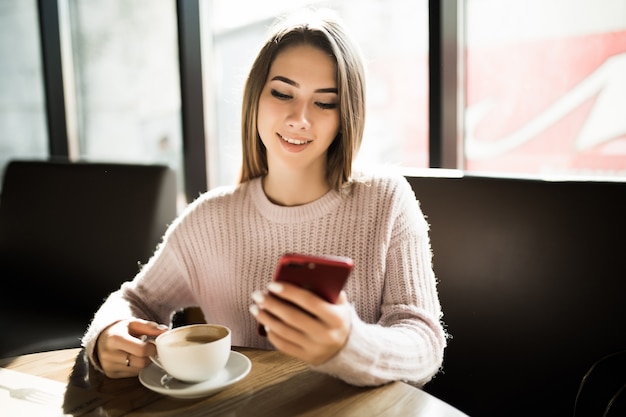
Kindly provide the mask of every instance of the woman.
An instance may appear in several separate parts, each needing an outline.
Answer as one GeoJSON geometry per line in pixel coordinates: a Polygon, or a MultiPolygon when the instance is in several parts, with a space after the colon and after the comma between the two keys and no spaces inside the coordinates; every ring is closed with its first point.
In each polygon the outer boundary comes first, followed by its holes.
{"type": "Polygon", "coordinates": [[[132,282],[126,283],[109,297],[96,314],[82,341],[95,367],[111,377],[132,377],[150,363],[148,355],[154,354],[154,345],[142,342],[141,335],[157,335],[167,329],[173,312],[187,306],[200,305],[207,321],[231,327],[233,345],[276,349],[307,362],[312,368],[356,385],[378,385],[398,379],[422,386],[439,371],[446,341],[431,260],[428,226],[408,182],[401,175],[381,173],[358,176],[352,173],[352,162],[361,142],[365,117],[364,72],[359,54],[338,20],[322,13],[307,12],[278,22],[254,62],[245,87],[242,118],[243,166],[239,185],[215,189],[202,195],[171,225],[157,251],[132,282]],[[352,257],[356,266],[336,305],[328,303],[308,291],[288,284],[268,285],[280,255],[287,252],[352,257]],[[257,334],[258,323],[267,329],[267,338],[257,334]]]}

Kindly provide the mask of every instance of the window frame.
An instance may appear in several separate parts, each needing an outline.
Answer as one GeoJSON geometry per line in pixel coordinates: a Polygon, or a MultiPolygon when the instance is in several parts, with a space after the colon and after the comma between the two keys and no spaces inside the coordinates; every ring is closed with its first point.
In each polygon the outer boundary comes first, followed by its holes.
{"type": "MultiPolygon", "coordinates": [[[[463,139],[464,85],[463,28],[464,21],[463,8],[464,1],[444,2],[429,0],[429,120],[429,168],[463,169],[463,139]]],[[[205,108],[206,99],[203,80],[200,12],[205,5],[203,0],[176,0],[176,7],[179,42],[179,59],[181,86],[181,111],[183,147],[183,161],[185,192],[188,199],[207,190],[210,183],[209,151],[206,144],[207,132],[205,108]]],[[[48,138],[51,157],[72,159],[72,149],[70,133],[72,116],[67,104],[72,102],[71,93],[64,82],[64,74],[71,74],[71,64],[63,60],[71,46],[64,42],[60,29],[64,0],[38,0],[39,23],[42,42],[42,51],[48,138]]]]}

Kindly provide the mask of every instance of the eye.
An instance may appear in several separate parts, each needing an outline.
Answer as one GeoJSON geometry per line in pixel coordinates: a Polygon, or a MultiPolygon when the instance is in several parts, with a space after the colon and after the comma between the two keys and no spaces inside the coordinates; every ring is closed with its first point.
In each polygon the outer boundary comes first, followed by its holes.
{"type": "Polygon", "coordinates": [[[316,102],[315,104],[320,108],[325,110],[326,109],[336,109],[337,107],[337,103],[332,103],[316,102]]]}
{"type": "Polygon", "coordinates": [[[286,94],[284,94],[274,89],[271,89],[271,94],[272,96],[277,98],[280,100],[287,100],[292,98],[292,97],[286,94]]]}

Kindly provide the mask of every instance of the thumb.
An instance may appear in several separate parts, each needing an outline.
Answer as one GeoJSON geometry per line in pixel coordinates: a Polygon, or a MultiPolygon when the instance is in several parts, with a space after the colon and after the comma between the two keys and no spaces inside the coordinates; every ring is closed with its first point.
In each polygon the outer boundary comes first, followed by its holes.
{"type": "Polygon", "coordinates": [[[335,304],[344,304],[348,302],[348,298],[346,292],[342,290],[339,295],[337,299],[335,304]]]}
{"type": "Polygon", "coordinates": [[[130,321],[128,325],[129,333],[135,337],[139,337],[143,335],[153,336],[157,336],[169,329],[168,325],[162,324],[156,323],[156,322],[137,319],[130,321]]]}

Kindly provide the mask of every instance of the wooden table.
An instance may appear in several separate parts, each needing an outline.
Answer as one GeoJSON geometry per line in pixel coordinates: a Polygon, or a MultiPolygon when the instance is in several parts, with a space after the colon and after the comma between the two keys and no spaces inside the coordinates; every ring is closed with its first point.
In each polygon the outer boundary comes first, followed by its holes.
{"type": "MultiPolygon", "coordinates": [[[[332,377],[311,371],[304,363],[275,351],[244,348],[232,348],[248,357],[252,362],[252,370],[242,381],[214,395],[198,399],[180,399],[167,397],[153,392],[142,385],[137,378],[111,379],[94,370],[81,349],[71,349],[24,355],[16,358],[0,359],[0,366],[7,369],[60,382],[64,385],[63,412],[73,416],[152,416],[267,416],[271,417],[290,416],[430,416],[461,417],[466,415],[453,407],[423,391],[404,383],[397,382],[374,388],[361,388],[352,386],[332,377]]],[[[58,409],[54,415],[60,415],[58,409]]]]}

